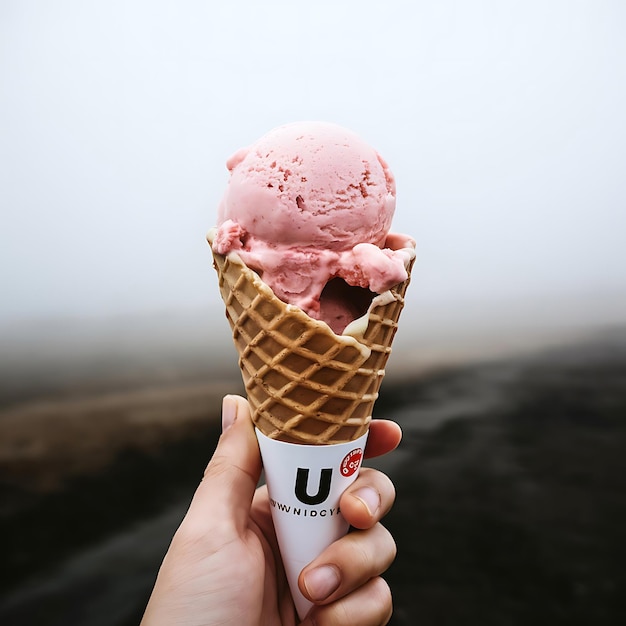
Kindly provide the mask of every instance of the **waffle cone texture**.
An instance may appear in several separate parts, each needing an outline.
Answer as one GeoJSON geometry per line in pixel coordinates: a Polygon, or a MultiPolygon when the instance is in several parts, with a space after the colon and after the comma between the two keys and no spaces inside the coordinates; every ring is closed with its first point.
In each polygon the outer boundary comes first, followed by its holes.
{"type": "MultiPolygon", "coordinates": [[[[224,256],[213,251],[214,266],[218,274],[219,287],[239,358],[239,365],[255,425],[266,437],[292,443],[329,445],[355,440],[367,432],[404,302],[404,295],[410,279],[410,266],[408,279],[388,291],[375,297],[366,315],[350,325],[346,330],[349,334],[337,335],[323,322],[311,318],[298,307],[282,302],[252,269],[247,267],[235,252],[224,256]]],[[[207,237],[212,244],[212,232],[207,237]]]]}

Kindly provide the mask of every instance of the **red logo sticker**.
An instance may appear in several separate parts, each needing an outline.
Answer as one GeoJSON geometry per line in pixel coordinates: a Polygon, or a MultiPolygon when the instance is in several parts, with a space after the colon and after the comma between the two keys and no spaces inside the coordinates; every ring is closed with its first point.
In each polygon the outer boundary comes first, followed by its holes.
{"type": "Polygon", "coordinates": [[[363,450],[360,448],[356,448],[350,452],[346,455],[341,463],[340,467],[340,471],[342,476],[347,477],[351,476],[359,469],[363,456],[363,450]]]}

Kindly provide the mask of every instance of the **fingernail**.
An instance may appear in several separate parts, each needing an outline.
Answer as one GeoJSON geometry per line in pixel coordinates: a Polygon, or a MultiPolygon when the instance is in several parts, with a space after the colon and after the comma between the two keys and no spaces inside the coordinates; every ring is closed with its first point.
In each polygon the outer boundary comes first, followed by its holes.
{"type": "Polygon", "coordinates": [[[368,510],[369,514],[373,516],[378,510],[380,506],[380,496],[378,492],[369,487],[364,487],[351,494],[362,502],[368,510]]]}
{"type": "Polygon", "coordinates": [[[325,599],[331,595],[339,586],[340,582],[340,576],[336,567],[328,565],[324,565],[311,570],[304,575],[304,583],[307,593],[312,601],[320,601],[325,599]]]}
{"type": "Polygon", "coordinates": [[[234,423],[236,419],[237,415],[237,403],[236,399],[232,396],[227,395],[223,398],[222,411],[222,433],[225,433],[234,423]]]}

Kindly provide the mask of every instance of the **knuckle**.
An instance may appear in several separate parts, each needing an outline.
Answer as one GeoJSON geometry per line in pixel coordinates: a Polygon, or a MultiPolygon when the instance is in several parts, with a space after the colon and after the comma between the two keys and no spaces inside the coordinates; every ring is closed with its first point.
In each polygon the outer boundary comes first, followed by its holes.
{"type": "Polygon", "coordinates": [[[176,532],[173,539],[172,544],[178,550],[184,553],[193,553],[200,549],[206,541],[207,532],[197,524],[185,518],[176,532]]]}
{"type": "Polygon", "coordinates": [[[347,596],[325,606],[316,606],[310,615],[313,624],[317,626],[383,626],[389,623],[393,610],[393,605],[391,591],[387,583],[380,576],[371,579],[358,589],[353,596],[347,596]]]}
{"type": "Polygon", "coordinates": [[[216,452],[204,471],[203,480],[214,479],[218,479],[225,475],[232,463],[227,457],[222,454],[216,452]]]}
{"type": "Polygon", "coordinates": [[[371,591],[377,598],[381,604],[390,605],[392,601],[392,597],[391,590],[388,584],[382,577],[379,576],[371,580],[372,587],[371,591]]]}
{"type": "Polygon", "coordinates": [[[380,625],[383,626],[390,621],[393,610],[393,602],[391,590],[386,581],[380,577],[372,579],[370,593],[375,604],[378,608],[379,614],[381,617],[380,625]]]}
{"type": "Polygon", "coordinates": [[[388,529],[381,525],[381,529],[383,534],[384,548],[382,552],[387,555],[385,562],[384,569],[386,570],[391,564],[395,559],[397,555],[397,545],[395,540],[393,536],[388,529]]]}
{"type": "Polygon", "coordinates": [[[227,542],[233,532],[230,527],[226,522],[219,524],[212,523],[210,529],[203,520],[197,520],[193,517],[187,516],[182,522],[174,535],[172,542],[172,546],[180,555],[210,555],[216,552],[227,542]]]}

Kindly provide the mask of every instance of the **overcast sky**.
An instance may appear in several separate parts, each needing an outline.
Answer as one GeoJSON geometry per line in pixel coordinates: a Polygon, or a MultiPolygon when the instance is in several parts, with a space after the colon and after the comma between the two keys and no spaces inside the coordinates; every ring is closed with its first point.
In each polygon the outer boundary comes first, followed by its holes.
{"type": "Polygon", "coordinates": [[[205,233],[214,222],[216,207],[227,179],[226,158],[273,127],[293,120],[322,119],[350,127],[380,151],[397,176],[398,200],[394,229],[412,234],[418,242],[418,259],[410,296],[419,306],[433,311],[464,303],[488,311],[502,301],[546,302],[546,307],[569,307],[572,298],[612,307],[626,295],[626,3],[619,0],[459,1],[269,1],[131,0],[98,2],[2,0],[0,8],[0,321],[51,316],[98,316],[221,309],[205,233]]]}

